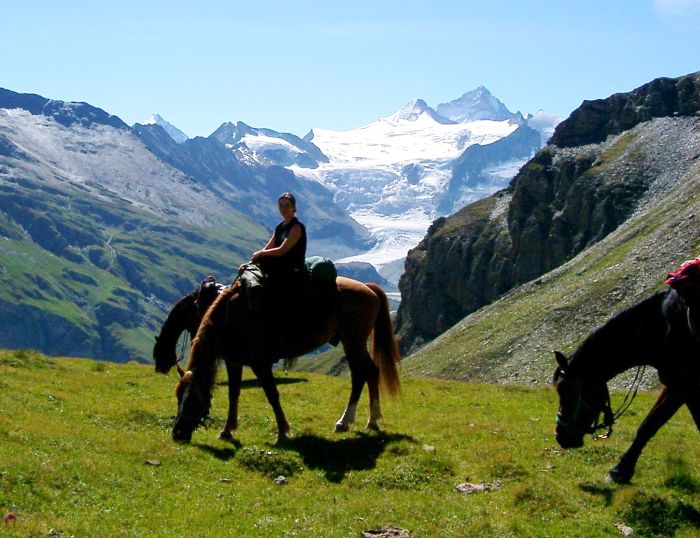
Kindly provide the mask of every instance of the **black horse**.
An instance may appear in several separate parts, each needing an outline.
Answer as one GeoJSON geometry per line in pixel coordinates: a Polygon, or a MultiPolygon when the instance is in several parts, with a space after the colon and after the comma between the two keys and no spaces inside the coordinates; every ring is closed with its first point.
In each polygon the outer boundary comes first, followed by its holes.
{"type": "Polygon", "coordinates": [[[560,401],[556,430],[556,441],[564,448],[582,447],[584,435],[606,427],[609,433],[616,417],[611,408],[607,382],[616,375],[636,366],[649,365],[656,369],[664,386],[655,404],[642,423],[631,446],[610,471],[610,478],[617,483],[628,483],[634,474],[637,461],[645,445],[685,403],[700,431],[700,304],[697,286],[700,282],[700,260],[692,270],[685,263],[679,272],[670,274],[667,281],[674,289],[657,293],[619,314],[588,336],[569,359],[559,352],[555,352],[557,363],[554,378],[560,401]],[[598,423],[602,412],[604,421],[598,423]]]}

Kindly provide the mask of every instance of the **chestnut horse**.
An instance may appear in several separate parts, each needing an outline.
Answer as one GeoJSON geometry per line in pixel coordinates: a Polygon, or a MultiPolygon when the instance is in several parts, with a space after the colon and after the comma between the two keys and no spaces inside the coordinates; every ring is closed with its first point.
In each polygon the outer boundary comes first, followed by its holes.
{"type": "Polygon", "coordinates": [[[635,366],[648,365],[656,369],[664,387],[655,404],[642,423],[631,446],[610,471],[609,477],[613,482],[624,483],[631,481],[639,457],[644,447],[660,428],[685,404],[700,431],[700,302],[695,299],[700,296],[694,286],[700,283],[700,261],[695,260],[695,268],[685,263],[677,273],[670,273],[667,282],[673,289],[657,293],[617,315],[586,338],[569,359],[559,352],[555,353],[558,365],[553,377],[561,401],[556,419],[556,441],[564,448],[582,447],[584,434],[607,428],[609,434],[619,413],[613,413],[606,383],[616,375],[635,366]],[[599,417],[602,412],[604,419],[599,425],[599,417]]]}
{"type": "MultiPolygon", "coordinates": [[[[346,408],[335,427],[335,431],[348,431],[355,419],[356,409],[364,384],[368,385],[370,401],[370,415],[366,428],[377,429],[381,414],[379,395],[380,385],[390,397],[400,392],[398,365],[400,358],[397,343],[393,332],[386,295],[380,287],[374,284],[365,284],[339,276],[336,281],[340,306],[322,322],[295,329],[293,333],[286,333],[281,328],[279,338],[271,338],[269,345],[262,345],[250,336],[262,320],[249,311],[239,283],[223,290],[205,314],[193,340],[187,370],[176,388],[178,400],[178,413],[172,435],[177,441],[189,441],[193,432],[209,412],[217,368],[217,359],[223,358],[226,362],[229,374],[229,415],[221,435],[229,438],[238,427],[237,410],[243,364],[250,366],[261,384],[275,415],[278,432],[278,442],[284,440],[289,432],[289,426],[281,406],[271,366],[280,358],[291,359],[310,352],[327,342],[337,339],[342,343],[351,373],[351,394],[346,408]],[[372,355],[368,352],[367,344],[372,335],[372,355]]],[[[173,360],[175,353],[160,353],[156,355],[156,371],[168,371],[162,364],[168,355],[173,360]]],[[[301,317],[300,312],[290,312],[289,316],[301,317]]],[[[278,327],[266,327],[266,331],[276,331],[278,327]]]]}

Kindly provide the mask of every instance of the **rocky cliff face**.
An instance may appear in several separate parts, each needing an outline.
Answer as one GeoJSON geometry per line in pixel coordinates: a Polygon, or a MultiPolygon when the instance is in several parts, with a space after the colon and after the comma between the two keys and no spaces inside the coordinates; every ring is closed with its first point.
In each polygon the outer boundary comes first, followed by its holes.
{"type": "Polygon", "coordinates": [[[491,302],[517,285],[534,279],[567,261],[585,248],[605,237],[627,219],[663,186],[668,187],[671,177],[689,166],[698,155],[684,150],[698,138],[696,115],[700,109],[700,72],[677,79],[658,79],[627,94],[618,94],[603,100],[586,102],[558,127],[549,144],[524,166],[508,188],[463,209],[451,217],[436,220],[421,243],[409,253],[400,283],[402,302],[396,319],[402,348],[406,352],[437,336],[468,314],[491,302]]]}

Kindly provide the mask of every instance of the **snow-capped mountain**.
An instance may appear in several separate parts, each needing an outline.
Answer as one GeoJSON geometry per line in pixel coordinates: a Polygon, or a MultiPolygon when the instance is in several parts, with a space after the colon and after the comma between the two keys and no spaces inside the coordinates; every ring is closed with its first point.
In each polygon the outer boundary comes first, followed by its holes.
{"type": "Polygon", "coordinates": [[[396,113],[385,119],[392,122],[398,122],[402,120],[413,122],[419,119],[421,115],[427,115],[428,116],[438,123],[445,124],[452,124],[458,123],[440,115],[435,110],[428,106],[424,100],[420,99],[414,99],[396,113]]]}
{"type": "Polygon", "coordinates": [[[510,119],[513,115],[502,102],[492,95],[490,91],[482,85],[474,90],[464,94],[459,98],[449,102],[438,105],[436,109],[438,114],[455,122],[462,123],[481,120],[492,120],[497,121],[510,119]]]}
{"type": "Polygon", "coordinates": [[[234,152],[240,161],[284,166],[300,177],[316,181],[333,191],[336,203],[370,231],[375,242],[368,252],[339,260],[346,262],[357,261],[373,263],[390,280],[398,281],[407,251],[417,245],[435,218],[452,213],[467,204],[505,187],[523,164],[541,147],[561,119],[543,112],[525,119],[520,113],[512,113],[483,86],[434,109],[421,99],[412,100],[396,112],[356,129],[342,131],[314,128],[304,139],[266,129],[252,128],[241,122],[224,124],[212,135],[234,152]]]}
{"type": "Polygon", "coordinates": [[[288,133],[281,133],[268,129],[251,127],[240,120],[239,122],[228,122],[221,125],[211,136],[233,151],[241,161],[246,162],[287,166],[297,165],[302,168],[316,168],[320,162],[328,162],[328,159],[317,146],[310,142],[288,133]]]}
{"type": "Polygon", "coordinates": [[[563,121],[562,117],[540,110],[536,114],[528,116],[526,119],[528,125],[539,132],[542,137],[542,145],[544,146],[551,137],[552,136],[557,125],[563,121]]]}
{"type": "Polygon", "coordinates": [[[416,99],[396,113],[354,130],[344,131],[312,129],[312,141],[329,157],[329,162],[320,164],[316,170],[297,170],[297,174],[310,176],[334,190],[336,203],[347,209],[354,219],[368,228],[377,242],[373,249],[362,255],[344,261],[367,261],[380,268],[394,260],[405,258],[407,251],[418,243],[433,220],[439,215],[435,206],[436,196],[444,190],[452,175],[452,162],[470,146],[476,144],[489,144],[509,135],[518,128],[517,124],[507,121],[480,121],[465,123],[454,123],[441,117],[423,101],[416,99]]]}
{"type": "Polygon", "coordinates": [[[170,137],[177,143],[182,143],[189,139],[187,135],[179,129],[164,119],[158,114],[154,113],[142,124],[147,125],[160,125],[170,137]]]}

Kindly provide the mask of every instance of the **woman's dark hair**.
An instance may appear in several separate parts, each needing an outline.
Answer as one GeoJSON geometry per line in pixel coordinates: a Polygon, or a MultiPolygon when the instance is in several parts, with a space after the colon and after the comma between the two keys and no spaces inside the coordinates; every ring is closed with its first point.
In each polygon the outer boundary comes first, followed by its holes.
{"type": "Polygon", "coordinates": [[[296,207],[296,201],[294,195],[289,192],[284,192],[286,193],[281,194],[278,199],[278,202],[283,199],[287,199],[291,202],[293,207],[296,207]]]}

